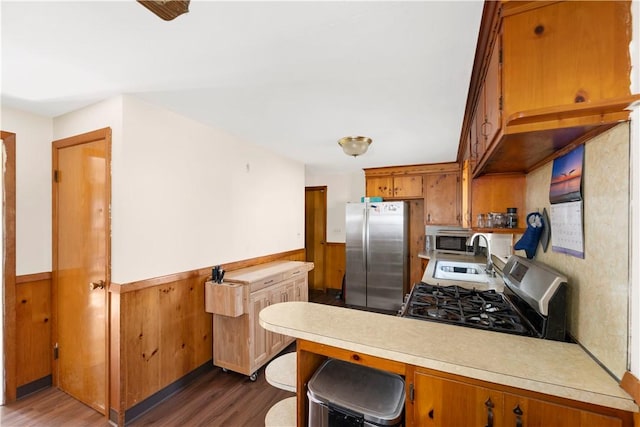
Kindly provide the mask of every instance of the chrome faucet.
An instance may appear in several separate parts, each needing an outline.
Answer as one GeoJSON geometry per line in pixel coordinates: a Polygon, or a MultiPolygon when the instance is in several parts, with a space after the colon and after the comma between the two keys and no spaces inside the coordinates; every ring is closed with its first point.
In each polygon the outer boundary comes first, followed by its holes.
{"type": "Polygon", "coordinates": [[[493,267],[493,263],[491,259],[491,254],[490,241],[484,233],[474,233],[467,242],[467,245],[470,246],[474,245],[474,242],[477,237],[481,237],[485,240],[486,246],[487,261],[486,266],[486,274],[491,275],[489,276],[495,277],[495,271],[493,267]]]}

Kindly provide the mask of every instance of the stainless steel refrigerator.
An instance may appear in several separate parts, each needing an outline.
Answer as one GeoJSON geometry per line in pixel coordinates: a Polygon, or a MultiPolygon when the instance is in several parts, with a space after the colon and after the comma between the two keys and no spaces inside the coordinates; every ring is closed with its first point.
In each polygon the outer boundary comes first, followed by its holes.
{"type": "Polygon", "coordinates": [[[386,311],[396,311],[400,309],[403,302],[408,274],[408,207],[406,202],[374,202],[370,203],[346,203],[346,256],[345,301],[347,305],[386,311]]]}

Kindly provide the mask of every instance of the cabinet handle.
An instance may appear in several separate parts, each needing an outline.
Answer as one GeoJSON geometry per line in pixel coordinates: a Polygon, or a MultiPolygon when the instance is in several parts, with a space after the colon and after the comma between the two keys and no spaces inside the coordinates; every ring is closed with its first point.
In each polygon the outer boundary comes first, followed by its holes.
{"type": "Polygon", "coordinates": [[[481,134],[486,140],[489,135],[491,131],[492,127],[492,125],[486,118],[485,120],[481,126],[481,134]],[[487,130],[488,127],[488,132],[487,130]]]}
{"type": "Polygon", "coordinates": [[[486,427],[493,427],[493,417],[494,419],[493,410],[494,406],[495,406],[491,400],[491,398],[488,398],[485,402],[485,406],[487,409],[487,423],[486,427]]]}
{"type": "Polygon", "coordinates": [[[518,404],[513,410],[513,412],[516,416],[516,421],[515,426],[518,427],[522,427],[522,418],[523,412],[519,406],[518,404]]]}
{"type": "Polygon", "coordinates": [[[431,222],[431,217],[430,212],[428,215],[427,222],[431,222]]]}
{"type": "Polygon", "coordinates": [[[428,413],[428,417],[431,419],[434,419],[434,409],[431,409],[428,413]]]}

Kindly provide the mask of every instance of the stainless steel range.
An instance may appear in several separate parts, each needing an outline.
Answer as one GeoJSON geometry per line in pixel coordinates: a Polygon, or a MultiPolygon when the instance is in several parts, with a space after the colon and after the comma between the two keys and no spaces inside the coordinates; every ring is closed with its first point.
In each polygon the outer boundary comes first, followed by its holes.
{"type": "Polygon", "coordinates": [[[479,290],[456,286],[446,286],[432,285],[421,282],[414,285],[401,311],[400,316],[432,321],[436,321],[488,330],[562,341],[566,341],[566,302],[567,278],[544,264],[514,255],[509,258],[503,269],[504,293],[499,293],[494,290],[479,290]]]}

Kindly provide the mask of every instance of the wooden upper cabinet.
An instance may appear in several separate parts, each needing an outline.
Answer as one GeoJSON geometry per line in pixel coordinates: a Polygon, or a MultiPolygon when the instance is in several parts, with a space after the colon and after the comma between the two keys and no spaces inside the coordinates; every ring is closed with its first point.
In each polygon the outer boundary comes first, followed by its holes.
{"type": "MultiPolygon", "coordinates": [[[[631,1],[506,1],[486,1],[480,31],[460,144],[467,144],[470,134],[473,177],[485,174],[513,172],[526,174],[576,146],[629,118],[629,106],[640,103],[640,95],[630,93],[631,1]]],[[[463,162],[465,149],[458,148],[458,161],[463,162]]]]}
{"type": "Polygon", "coordinates": [[[385,176],[381,177],[366,177],[366,197],[381,197],[386,198],[393,197],[393,176],[385,176]]]}
{"type": "Polygon", "coordinates": [[[385,176],[367,177],[366,182],[366,193],[367,197],[382,197],[385,199],[393,198],[398,199],[423,198],[423,179],[422,175],[407,175],[405,176],[385,176]]]}
{"type": "Polygon", "coordinates": [[[501,66],[501,55],[500,37],[494,43],[491,51],[486,78],[484,82],[484,120],[480,127],[480,133],[484,141],[484,147],[487,151],[491,144],[492,145],[502,126],[502,107],[501,66]]]}
{"type": "Polygon", "coordinates": [[[509,15],[509,9],[505,10],[505,17],[503,21],[504,47],[504,108],[507,115],[521,111],[586,102],[604,100],[629,94],[630,80],[629,30],[630,14],[630,2],[622,1],[564,1],[540,7],[509,15]]]}
{"type": "Polygon", "coordinates": [[[430,225],[460,225],[459,195],[461,187],[460,184],[460,174],[458,170],[453,172],[425,175],[425,224],[430,225]]]}
{"type": "Polygon", "coordinates": [[[525,210],[526,204],[526,176],[523,174],[497,174],[493,175],[485,175],[472,180],[470,192],[471,226],[477,228],[477,214],[495,212],[506,212],[507,208],[515,207],[517,209],[519,229],[515,230],[509,229],[504,229],[505,231],[514,232],[523,232],[526,228],[525,220],[527,213],[525,210]]]}
{"type": "Polygon", "coordinates": [[[394,197],[403,198],[408,198],[423,197],[423,175],[411,175],[409,176],[396,176],[393,181],[394,187],[394,197]]]}

